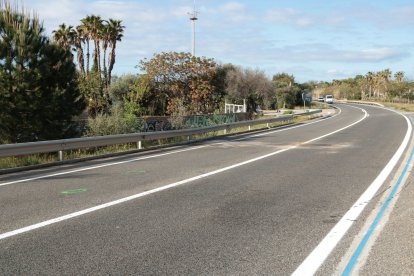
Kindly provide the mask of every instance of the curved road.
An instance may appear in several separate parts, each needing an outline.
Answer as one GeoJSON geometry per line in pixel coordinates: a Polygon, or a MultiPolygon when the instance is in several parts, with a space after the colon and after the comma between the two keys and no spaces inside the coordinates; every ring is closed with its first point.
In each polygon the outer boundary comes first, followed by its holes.
{"type": "MultiPolygon", "coordinates": [[[[148,153],[3,176],[0,181],[0,275],[44,274],[49,275],[87,275],[92,274],[143,275],[288,275],[295,271],[374,180],[398,149],[407,132],[407,121],[402,115],[381,108],[365,106],[338,105],[340,112],[333,117],[293,127],[228,138],[148,153]]],[[[331,275],[359,225],[358,220],[353,227],[320,268],[321,273],[331,275]]],[[[359,220],[364,220],[374,202],[366,208],[359,220]]]]}

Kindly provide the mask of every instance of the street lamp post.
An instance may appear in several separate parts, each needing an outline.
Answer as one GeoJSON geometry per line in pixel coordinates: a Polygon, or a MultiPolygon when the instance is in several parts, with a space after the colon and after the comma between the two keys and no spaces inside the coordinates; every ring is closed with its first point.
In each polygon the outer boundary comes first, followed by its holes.
{"type": "Polygon", "coordinates": [[[198,13],[195,8],[195,0],[194,1],[194,9],[192,13],[189,13],[190,17],[190,19],[192,22],[192,56],[195,56],[195,21],[199,19],[197,17],[198,13]]]}

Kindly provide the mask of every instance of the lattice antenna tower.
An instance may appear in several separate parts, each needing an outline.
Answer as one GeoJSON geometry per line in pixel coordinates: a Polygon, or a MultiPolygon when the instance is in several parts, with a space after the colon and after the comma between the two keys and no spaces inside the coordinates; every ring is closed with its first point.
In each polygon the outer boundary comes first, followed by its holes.
{"type": "Polygon", "coordinates": [[[195,33],[195,23],[198,19],[198,15],[199,13],[196,9],[196,5],[195,0],[194,1],[194,5],[193,12],[187,14],[190,16],[190,20],[192,23],[192,56],[195,56],[195,38],[196,40],[195,33]]]}

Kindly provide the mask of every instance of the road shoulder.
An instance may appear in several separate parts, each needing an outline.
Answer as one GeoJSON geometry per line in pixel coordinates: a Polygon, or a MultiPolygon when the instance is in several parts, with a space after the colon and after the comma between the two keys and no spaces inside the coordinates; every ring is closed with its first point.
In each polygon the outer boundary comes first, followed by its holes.
{"type": "Polygon", "coordinates": [[[409,170],[409,176],[400,188],[393,200],[395,205],[391,211],[388,221],[381,222],[383,229],[372,248],[368,256],[366,263],[360,271],[360,275],[413,275],[414,271],[414,250],[414,238],[413,234],[414,230],[414,188],[412,171],[413,167],[410,163],[409,170]]]}
{"type": "MultiPolygon", "coordinates": [[[[411,137],[411,141],[407,151],[401,164],[395,175],[384,188],[384,192],[376,206],[368,217],[364,226],[354,240],[350,248],[338,266],[335,274],[342,274],[346,265],[349,264],[352,255],[360,249],[360,244],[367,233],[371,232],[370,236],[357,259],[352,261],[353,263],[350,273],[354,275],[413,275],[414,271],[414,253],[412,249],[414,246],[414,238],[412,235],[414,228],[414,203],[413,199],[414,195],[414,186],[412,183],[414,179],[412,174],[413,166],[410,156],[414,145],[413,137],[411,137]],[[372,222],[379,217],[376,217],[383,211],[382,215],[376,225],[372,222]],[[386,208],[383,207],[388,200],[386,208]],[[392,190],[396,187],[395,191],[392,190]]],[[[413,120],[412,114],[410,119],[413,120]]]]}

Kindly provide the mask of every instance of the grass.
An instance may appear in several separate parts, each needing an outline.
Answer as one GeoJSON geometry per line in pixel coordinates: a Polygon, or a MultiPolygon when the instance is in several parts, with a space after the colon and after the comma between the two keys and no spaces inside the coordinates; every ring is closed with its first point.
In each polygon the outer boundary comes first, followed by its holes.
{"type": "Polygon", "coordinates": [[[311,107],[311,109],[328,109],[331,107],[328,104],[324,103],[316,102],[312,102],[311,107]]]}
{"type": "MultiPolygon", "coordinates": [[[[0,158],[0,169],[6,169],[15,168],[33,165],[37,165],[51,163],[59,161],[58,153],[48,153],[44,154],[37,154],[22,156],[0,158]]],[[[116,145],[101,147],[75,150],[65,151],[64,154],[64,160],[68,160],[91,157],[108,154],[111,154],[136,150],[138,147],[137,143],[130,143],[128,144],[116,145]]],[[[275,127],[304,121],[321,116],[316,114],[311,116],[303,116],[295,118],[290,121],[270,123],[268,124],[252,125],[250,130],[257,130],[275,127]]],[[[240,127],[232,129],[226,133],[223,131],[216,131],[198,135],[193,135],[190,140],[200,140],[220,136],[226,134],[232,134],[249,131],[249,127],[240,127]]],[[[187,141],[189,137],[177,137],[173,138],[150,141],[142,141],[142,148],[148,148],[187,141]]]]}
{"type": "Polygon", "coordinates": [[[384,102],[380,102],[386,107],[391,108],[407,112],[414,112],[414,104],[402,103],[398,103],[384,102]]]}
{"type": "Polygon", "coordinates": [[[10,157],[0,158],[0,169],[11,168],[22,167],[31,165],[35,165],[54,162],[58,161],[58,159],[57,154],[36,154],[32,155],[14,157],[10,157]]]}

